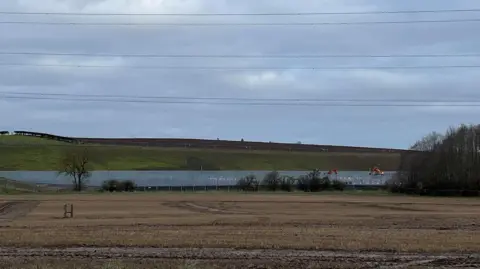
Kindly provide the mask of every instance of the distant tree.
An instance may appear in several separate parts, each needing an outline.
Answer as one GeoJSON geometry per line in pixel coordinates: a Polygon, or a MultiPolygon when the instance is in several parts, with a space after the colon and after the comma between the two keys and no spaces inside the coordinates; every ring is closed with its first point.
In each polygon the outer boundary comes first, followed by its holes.
{"type": "Polygon", "coordinates": [[[73,179],[74,191],[82,191],[84,188],[88,179],[91,175],[89,165],[89,156],[87,148],[73,148],[66,151],[63,157],[62,157],[58,173],[61,174],[72,177],[73,179]]]}
{"type": "Polygon", "coordinates": [[[305,176],[301,176],[297,178],[297,188],[302,191],[309,192],[317,192],[328,189],[330,186],[330,181],[328,177],[322,177],[321,175],[321,171],[317,169],[314,170],[305,176]]]}
{"type": "Polygon", "coordinates": [[[310,191],[310,182],[309,178],[305,175],[301,175],[303,176],[299,176],[296,180],[297,184],[297,189],[301,191],[307,192],[310,191]]]}
{"type": "Polygon", "coordinates": [[[272,171],[265,175],[265,176],[262,182],[262,186],[271,191],[275,191],[279,189],[281,181],[281,178],[278,172],[274,171],[272,171]]]}
{"type": "Polygon", "coordinates": [[[425,136],[410,147],[411,150],[424,151],[429,151],[433,150],[436,145],[442,142],[445,137],[445,136],[437,132],[431,132],[431,133],[425,136]]]}
{"type": "Polygon", "coordinates": [[[394,178],[388,182],[388,188],[393,192],[401,192],[436,195],[479,195],[480,187],[480,125],[462,125],[458,128],[450,128],[441,141],[437,135],[428,136],[423,138],[416,143],[417,147],[422,152],[410,152],[402,154],[400,167],[394,178]]]}
{"type": "Polygon", "coordinates": [[[309,190],[312,192],[317,192],[323,189],[324,182],[323,184],[324,179],[321,176],[321,172],[317,169],[315,169],[307,175],[307,177],[309,181],[309,190]]]}
{"type": "Polygon", "coordinates": [[[111,179],[103,182],[102,186],[102,190],[105,191],[112,192],[116,192],[120,187],[121,189],[121,184],[118,180],[112,179],[111,179]]]}
{"type": "Polygon", "coordinates": [[[342,181],[338,180],[333,180],[331,183],[331,188],[335,190],[344,191],[344,190],[346,187],[346,183],[342,181]]]}
{"type": "Polygon", "coordinates": [[[240,179],[237,183],[237,187],[242,190],[245,191],[258,191],[259,182],[257,180],[255,175],[250,175],[240,179]]]}
{"type": "Polygon", "coordinates": [[[293,188],[295,182],[295,178],[290,176],[282,176],[280,182],[280,189],[284,191],[290,192],[294,189],[293,188]]]}
{"type": "Polygon", "coordinates": [[[123,191],[127,192],[131,192],[135,191],[136,185],[134,181],[130,180],[126,180],[124,181],[123,182],[123,191]]]}
{"type": "Polygon", "coordinates": [[[321,177],[320,182],[320,187],[318,191],[321,191],[330,189],[332,186],[332,182],[328,176],[323,176],[325,177],[321,177]]]}
{"type": "Polygon", "coordinates": [[[102,189],[103,191],[112,192],[132,192],[135,190],[136,186],[135,182],[131,180],[120,181],[118,180],[112,179],[110,180],[104,181],[102,185],[102,189]]]}

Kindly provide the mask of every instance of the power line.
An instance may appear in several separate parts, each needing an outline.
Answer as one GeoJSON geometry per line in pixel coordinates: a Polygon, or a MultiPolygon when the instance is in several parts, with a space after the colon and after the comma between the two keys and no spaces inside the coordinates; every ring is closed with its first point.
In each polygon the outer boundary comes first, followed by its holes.
{"type": "Polygon", "coordinates": [[[0,51],[0,55],[16,55],[39,56],[68,56],[79,57],[77,56],[86,57],[113,57],[136,58],[289,58],[287,59],[294,58],[442,58],[463,57],[461,58],[470,57],[480,57],[480,54],[395,54],[373,55],[357,55],[353,54],[347,55],[317,55],[313,54],[297,55],[250,55],[232,54],[228,55],[214,54],[116,54],[94,53],[71,53],[41,52],[27,52],[23,51],[17,52],[0,51]]]}
{"type": "Polygon", "coordinates": [[[406,14],[429,13],[454,13],[475,12],[479,12],[480,9],[447,9],[443,10],[413,10],[373,11],[351,12],[296,12],[274,13],[80,13],[58,12],[28,12],[6,11],[0,11],[0,15],[39,15],[82,16],[303,16],[326,15],[364,15],[387,14],[406,14]]]}
{"type": "Polygon", "coordinates": [[[80,97],[109,98],[153,99],[158,99],[162,100],[166,99],[189,100],[208,100],[251,101],[274,102],[272,101],[295,102],[411,102],[415,103],[420,102],[438,102],[457,103],[455,102],[464,103],[480,102],[480,98],[476,100],[471,98],[467,99],[447,99],[449,100],[441,99],[431,99],[433,98],[423,99],[418,98],[414,99],[401,99],[397,98],[393,99],[374,99],[370,98],[356,99],[343,99],[333,98],[329,99],[325,98],[320,99],[318,98],[256,98],[230,97],[197,97],[175,96],[150,96],[116,95],[94,94],[80,94],[58,93],[46,93],[24,92],[0,91],[0,94],[7,95],[18,95],[49,96],[72,97],[80,97]]]}
{"type": "Polygon", "coordinates": [[[13,24],[36,25],[50,25],[73,26],[155,26],[178,27],[186,26],[191,27],[207,27],[214,26],[212,27],[225,26],[322,26],[345,25],[367,25],[390,24],[409,24],[432,23],[453,23],[476,22],[480,22],[480,19],[447,19],[445,20],[421,20],[399,21],[372,21],[350,22],[303,22],[281,23],[131,23],[127,22],[123,23],[117,22],[60,22],[32,21],[0,21],[0,24],[13,24]]]}
{"type": "Polygon", "coordinates": [[[355,66],[321,67],[280,67],[276,66],[254,67],[242,67],[220,66],[144,66],[139,65],[135,66],[123,66],[101,65],[81,65],[59,64],[35,64],[13,63],[4,63],[0,62],[0,66],[21,67],[55,67],[78,68],[117,68],[121,69],[166,70],[174,71],[177,70],[222,71],[231,71],[254,70],[360,70],[383,69],[457,69],[480,68],[480,65],[453,65],[409,66],[378,66],[374,67],[364,66],[355,66]]]}
{"type": "Polygon", "coordinates": [[[198,102],[186,101],[176,101],[154,100],[142,100],[120,99],[96,99],[92,98],[88,99],[64,98],[40,97],[14,96],[0,96],[0,99],[9,99],[32,100],[68,101],[81,102],[95,102],[118,103],[131,103],[154,104],[186,104],[193,105],[191,104],[214,105],[235,105],[258,106],[293,106],[316,107],[480,107],[480,102],[471,102],[468,104],[454,104],[450,103],[434,104],[429,103],[421,104],[402,104],[398,103],[380,104],[369,103],[361,104],[358,103],[346,104],[318,103],[274,103],[270,102],[256,103],[234,102],[208,102],[202,101],[198,102]]]}

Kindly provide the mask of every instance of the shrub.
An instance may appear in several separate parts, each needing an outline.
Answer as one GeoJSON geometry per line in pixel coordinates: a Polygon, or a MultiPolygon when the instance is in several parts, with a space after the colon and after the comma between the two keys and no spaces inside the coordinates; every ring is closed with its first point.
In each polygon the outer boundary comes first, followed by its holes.
{"type": "Polygon", "coordinates": [[[346,183],[342,181],[338,180],[334,180],[331,182],[331,186],[334,190],[338,190],[343,191],[346,187],[346,183]]]}
{"type": "Polygon", "coordinates": [[[266,174],[262,182],[262,186],[271,191],[275,191],[280,188],[281,179],[279,173],[275,171],[273,171],[267,174],[266,174]]]}
{"type": "Polygon", "coordinates": [[[309,181],[309,190],[312,192],[316,192],[321,191],[324,187],[325,185],[330,184],[328,183],[330,182],[326,183],[324,178],[321,178],[321,175],[319,170],[317,169],[315,169],[307,175],[307,177],[309,181]]]}
{"type": "Polygon", "coordinates": [[[243,191],[258,191],[259,182],[257,180],[255,175],[250,175],[240,179],[237,183],[237,188],[243,191]]]}
{"type": "Polygon", "coordinates": [[[295,183],[295,177],[285,176],[281,178],[280,183],[280,189],[283,191],[292,192],[294,183],[295,183]]]}
{"type": "Polygon", "coordinates": [[[324,176],[326,177],[320,178],[319,191],[327,190],[331,188],[332,187],[332,183],[328,176],[324,176]]]}
{"type": "Polygon", "coordinates": [[[331,184],[330,180],[328,176],[324,177],[321,177],[321,172],[317,169],[314,170],[305,176],[301,176],[297,178],[297,189],[298,189],[305,192],[318,192],[320,191],[329,189],[331,184]]]}
{"type": "Polygon", "coordinates": [[[297,189],[301,191],[308,192],[310,189],[310,182],[307,176],[299,176],[296,181],[297,181],[297,189]]]}
{"type": "Polygon", "coordinates": [[[132,192],[136,189],[136,184],[131,180],[120,181],[118,180],[112,179],[110,180],[104,181],[102,185],[102,189],[103,191],[114,192],[120,192],[124,191],[128,192],[132,192]]]}
{"type": "Polygon", "coordinates": [[[134,182],[135,181],[129,180],[125,180],[127,181],[124,181],[122,185],[123,185],[123,191],[130,192],[131,192],[135,191],[136,185],[134,182]]]}
{"type": "Polygon", "coordinates": [[[116,180],[107,180],[102,183],[102,190],[104,191],[113,192],[117,190],[118,181],[116,180]]]}

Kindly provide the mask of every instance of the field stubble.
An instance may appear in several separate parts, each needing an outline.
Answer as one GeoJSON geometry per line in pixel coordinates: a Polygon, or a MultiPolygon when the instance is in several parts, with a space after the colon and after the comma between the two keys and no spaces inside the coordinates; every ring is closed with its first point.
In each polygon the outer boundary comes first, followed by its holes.
{"type": "Polygon", "coordinates": [[[89,258],[88,268],[102,268],[114,258],[125,268],[138,268],[136,260],[141,260],[144,268],[182,268],[192,261],[196,266],[184,268],[243,268],[247,265],[256,268],[323,268],[327,267],[350,268],[369,268],[377,266],[388,268],[426,268],[447,265],[451,267],[480,265],[479,257],[469,254],[480,252],[480,199],[394,197],[384,196],[287,195],[228,194],[137,194],[42,196],[5,196],[9,200],[0,201],[0,225],[1,259],[5,266],[25,260],[25,268],[29,268],[29,261],[47,263],[54,266],[89,258]],[[62,205],[67,202],[74,204],[74,219],[63,219],[62,205]],[[165,267],[156,267],[160,262],[165,267]]]}

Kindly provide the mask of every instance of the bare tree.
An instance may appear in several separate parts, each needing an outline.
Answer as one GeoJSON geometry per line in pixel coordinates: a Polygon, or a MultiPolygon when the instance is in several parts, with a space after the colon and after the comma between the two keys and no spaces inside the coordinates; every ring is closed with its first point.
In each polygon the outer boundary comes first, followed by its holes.
{"type": "Polygon", "coordinates": [[[82,191],[85,186],[87,180],[91,175],[89,167],[89,160],[90,160],[87,148],[74,148],[76,149],[71,149],[65,152],[60,164],[59,174],[61,174],[72,177],[75,191],[82,191]]]}
{"type": "Polygon", "coordinates": [[[435,145],[442,142],[445,137],[445,136],[441,134],[434,131],[429,134],[425,136],[410,147],[411,150],[424,151],[430,151],[434,149],[435,145]]]}
{"type": "Polygon", "coordinates": [[[266,174],[262,182],[263,187],[264,187],[271,191],[275,191],[280,188],[281,180],[280,174],[277,171],[273,171],[266,174]]]}
{"type": "Polygon", "coordinates": [[[399,191],[438,195],[479,195],[480,187],[480,125],[462,125],[457,128],[450,128],[441,141],[435,140],[430,135],[430,140],[424,138],[415,143],[425,151],[409,153],[402,155],[400,168],[395,178],[390,184],[392,190],[399,191]],[[433,142],[428,145],[424,144],[425,141],[433,142]],[[428,146],[430,149],[426,150],[428,146]]]}

